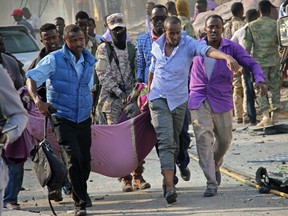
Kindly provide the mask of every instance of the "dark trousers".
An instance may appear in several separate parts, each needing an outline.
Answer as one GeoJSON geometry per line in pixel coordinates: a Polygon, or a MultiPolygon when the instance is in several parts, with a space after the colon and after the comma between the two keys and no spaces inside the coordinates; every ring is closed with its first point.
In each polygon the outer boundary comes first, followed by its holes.
{"type": "Polygon", "coordinates": [[[251,72],[244,69],[243,72],[244,76],[244,80],[246,87],[246,92],[245,92],[247,99],[247,112],[250,124],[251,123],[256,123],[256,117],[255,100],[255,94],[253,86],[253,83],[251,77],[251,72]]]}
{"type": "Polygon", "coordinates": [[[75,123],[64,118],[56,117],[56,121],[54,122],[55,128],[55,133],[61,149],[63,154],[63,158],[66,164],[67,169],[68,173],[68,177],[72,185],[72,197],[77,207],[86,207],[87,185],[86,181],[88,180],[91,168],[90,165],[91,157],[90,153],[91,141],[91,120],[90,118],[80,123],[75,123]]]}
{"type": "Polygon", "coordinates": [[[179,136],[179,145],[180,143],[179,149],[179,153],[177,158],[176,163],[180,169],[185,169],[188,165],[190,161],[190,158],[188,153],[188,149],[191,141],[190,136],[188,132],[189,128],[189,111],[187,107],[185,114],[183,125],[181,132],[179,136]]]}

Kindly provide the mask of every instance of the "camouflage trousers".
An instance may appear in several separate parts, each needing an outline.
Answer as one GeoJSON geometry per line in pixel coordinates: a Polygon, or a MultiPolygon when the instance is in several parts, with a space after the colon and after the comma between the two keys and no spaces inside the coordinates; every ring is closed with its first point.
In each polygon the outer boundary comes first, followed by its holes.
{"type": "Polygon", "coordinates": [[[275,111],[280,109],[280,92],[283,81],[283,79],[282,74],[278,73],[279,66],[277,65],[278,66],[266,67],[262,67],[262,69],[265,75],[266,79],[267,80],[265,80],[271,94],[271,97],[263,96],[260,95],[259,91],[256,90],[257,101],[259,106],[260,112],[267,111],[275,111]]]}
{"type": "Polygon", "coordinates": [[[117,124],[120,116],[124,107],[124,106],[121,99],[117,98],[118,99],[115,99],[111,105],[111,107],[110,112],[103,112],[104,115],[106,119],[107,124],[109,125],[113,124],[117,124]]]}
{"type": "Polygon", "coordinates": [[[233,96],[234,112],[235,118],[238,119],[243,118],[243,121],[246,117],[247,119],[247,108],[246,104],[247,102],[247,98],[245,92],[246,92],[246,88],[242,71],[243,69],[241,68],[239,72],[234,73],[233,80],[233,96]]]}

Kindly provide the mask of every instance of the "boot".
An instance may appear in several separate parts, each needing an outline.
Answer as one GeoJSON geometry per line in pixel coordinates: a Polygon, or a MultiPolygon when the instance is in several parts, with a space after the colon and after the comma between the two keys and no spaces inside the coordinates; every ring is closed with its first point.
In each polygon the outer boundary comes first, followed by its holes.
{"type": "Polygon", "coordinates": [[[146,162],[141,162],[143,163],[140,163],[136,169],[136,171],[135,169],[132,175],[133,177],[133,188],[137,190],[139,189],[142,190],[147,189],[151,187],[151,185],[145,181],[142,175],[142,174],[144,170],[144,166],[142,165],[146,162]]]}
{"type": "Polygon", "coordinates": [[[270,117],[269,111],[264,111],[263,113],[263,117],[261,121],[262,122],[260,122],[255,126],[259,127],[262,127],[270,125],[273,125],[273,123],[270,117]]]}
{"type": "Polygon", "coordinates": [[[279,112],[275,111],[274,110],[271,114],[271,119],[273,124],[278,123],[278,118],[279,112]]]}
{"type": "Polygon", "coordinates": [[[130,174],[126,176],[121,178],[120,179],[122,183],[122,191],[125,192],[131,192],[133,191],[132,182],[132,177],[130,174]]]}

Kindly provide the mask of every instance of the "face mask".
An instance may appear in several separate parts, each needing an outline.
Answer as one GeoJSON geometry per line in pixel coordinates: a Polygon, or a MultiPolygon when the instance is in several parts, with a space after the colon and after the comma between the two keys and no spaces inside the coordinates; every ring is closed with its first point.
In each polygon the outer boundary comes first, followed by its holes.
{"type": "Polygon", "coordinates": [[[112,40],[115,46],[119,49],[124,50],[126,47],[126,40],[127,34],[127,30],[125,27],[125,30],[121,32],[112,31],[112,30],[110,31],[112,40]]]}

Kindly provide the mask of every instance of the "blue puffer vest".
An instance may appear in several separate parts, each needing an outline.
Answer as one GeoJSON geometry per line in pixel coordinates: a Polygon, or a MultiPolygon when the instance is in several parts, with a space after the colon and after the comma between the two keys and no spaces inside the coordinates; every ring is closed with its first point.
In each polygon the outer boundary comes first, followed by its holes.
{"type": "Polygon", "coordinates": [[[89,118],[92,107],[92,98],[88,84],[90,82],[96,61],[94,57],[90,52],[85,49],[83,50],[84,62],[84,71],[79,79],[71,59],[68,48],[64,45],[62,49],[51,53],[55,57],[56,63],[56,73],[49,78],[46,83],[47,91],[47,101],[52,104],[57,110],[56,116],[62,117],[74,122],[78,123],[83,121],[89,118]]]}

